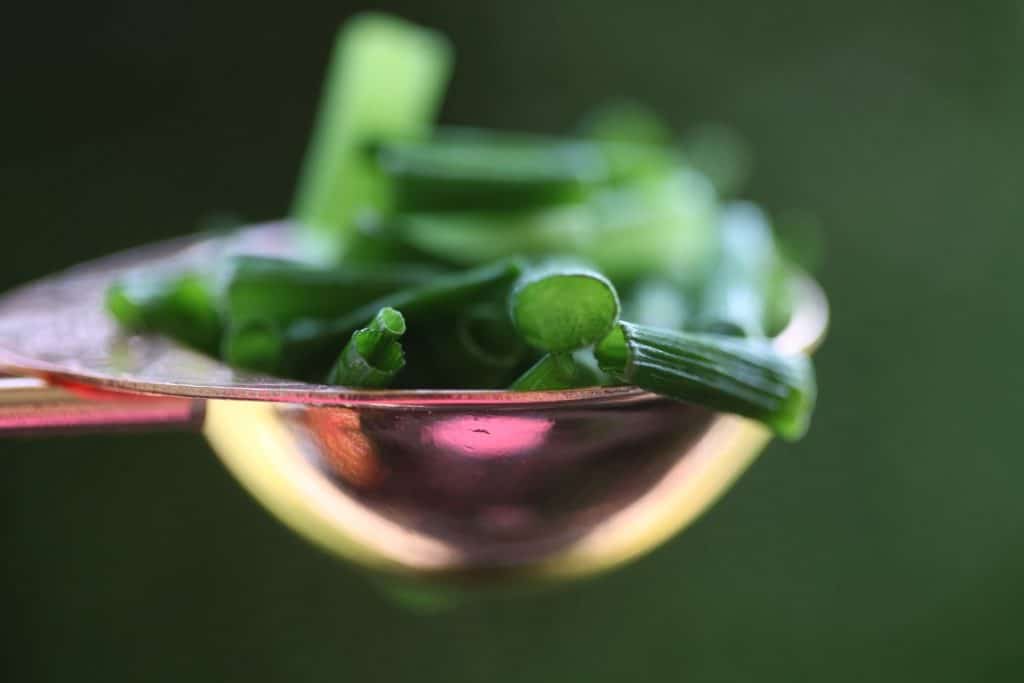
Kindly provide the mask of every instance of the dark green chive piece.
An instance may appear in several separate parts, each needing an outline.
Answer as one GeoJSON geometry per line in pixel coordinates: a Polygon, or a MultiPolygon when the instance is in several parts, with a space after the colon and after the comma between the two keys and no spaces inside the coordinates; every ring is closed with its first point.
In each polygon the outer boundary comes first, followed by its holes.
{"type": "Polygon", "coordinates": [[[569,263],[552,262],[546,265],[528,270],[517,282],[510,293],[510,313],[515,326],[528,345],[549,352],[565,352],[588,346],[602,339],[611,329],[618,318],[620,307],[618,296],[612,283],[601,274],[585,266],[569,263]]]}
{"type": "Polygon", "coordinates": [[[338,317],[326,319],[309,318],[298,320],[278,328],[252,320],[229,327],[223,349],[224,358],[233,365],[288,376],[314,376],[323,372],[332,354],[354,330],[367,323],[383,307],[399,308],[409,320],[426,320],[439,315],[453,313],[476,302],[499,296],[524,270],[518,260],[509,260],[466,271],[438,276],[428,284],[391,293],[338,317]],[[263,341],[257,344],[248,343],[246,339],[249,335],[278,337],[276,344],[263,341]]]}
{"type": "Polygon", "coordinates": [[[366,388],[379,388],[389,386],[405,364],[403,349],[398,340],[406,331],[405,320],[400,312],[392,308],[382,308],[367,327],[354,332],[327,377],[327,384],[366,388]]]}
{"type": "Polygon", "coordinates": [[[106,308],[122,326],[129,330],[161,333],[206,353],[216,353],[222,330],[222,324],[213,287],[208,278],[192,272],[157,273],[135,272],[122,277],[109,287],[106,294],[106,308]]]}
{"type": "Polygon", "coordinates": [[[395,291],[429,282],[442,271],[426,266],[396,263],[385,268],[365,265],[348,265],[324,268],[287,260],[241,255],[235,259],[227,287],[225,306],[227,317],[235,322],[257,318],[285,322],[308,317],[323,318],[335,317],[395,291]]]}
{"type": "Polygon", "coordinates": [[[380,168],[393,184],[396,208],[403,211],[525,208],[577,200],[587,186],[607,180],[608,168],[598,146],[585,142],[473,129],[443,129],[430,141],[390,141],[379,145],[377,157],[380,168]]]}
{"type": "Polygon", "coordinates": [[[799,439],[807,429],[816,398],[816,389],[812,364],[805,356],[782,356],[767,341],[739,339],[711,334],[687,333],[622,322],[596,347],[595,352],[601,368],[622,381],[665,396],[760,420],[788,441],[799,439]]]}

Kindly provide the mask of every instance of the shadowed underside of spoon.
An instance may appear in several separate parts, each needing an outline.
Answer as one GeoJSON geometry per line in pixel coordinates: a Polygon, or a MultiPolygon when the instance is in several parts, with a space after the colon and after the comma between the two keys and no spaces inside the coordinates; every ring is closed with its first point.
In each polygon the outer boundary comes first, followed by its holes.
{"type": "MultiPolygon", "coordinates": [[[[325,548],[372,568],[406,576],[450,579],[563,578],[590,573],[618,564],[656,545],[695,517],[727,487],[769,439],[768,431],[751,421],[660,398],[631,387],[528,393],[489,391],[353,391],[240,372],[159,336],[122,334],[106,314],[101,301],[108,283],[126,270],[158,263],[202,263],[234,250],[280,256],[293,253],[286,224],[256,227],[232,238],[194,238],[148,247],[82,266],[22,288],[0,299],[0,370],[75,388],[118,393],[119,407],[157,395],[205,405],[205,435],[233,474],[283,521],[325,548]]],[[[793,320],[775,342],[780,349],[796,352],[813,348],[824,336],[828,307],[815,283],[801,281],[793,320]]],[[[199,413],[191,406],[171,407],[194,422],[199,413]]]]}

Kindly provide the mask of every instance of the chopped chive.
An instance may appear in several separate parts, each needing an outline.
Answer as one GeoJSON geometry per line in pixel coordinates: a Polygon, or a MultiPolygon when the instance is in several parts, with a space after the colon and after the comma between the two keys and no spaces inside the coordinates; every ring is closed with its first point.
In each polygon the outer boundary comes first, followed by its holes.
{"type": "Polygon", "coordinates": [[[405,364],[403,349],[398,340],[405,334],[406,326],[402,313],[392,308],[385,307],[380,310],[367,327],[354,332],[327,377],[327,384],[365,388],[379,388],[389,386],[405,364]]]}
{"type": "Polygon", "coordinates": [[[365,324],[383,307],[399,308],[407,319],[421,320],[442,314],[450,314],[476,302],[499,295],[523,272],[519,260],[508,260],[475,269],[439,276],[427,284],[392,293],[337,317],[327,319],[307,318],[276,328],[254,319],[229,326],[222,351],[225,358],[234,365],[280,375],[314,376],[327,355],[343,343],[354,330],[365,324]],[[268,335],[277,337],[276,343],[265,342],[251,343],[246,338],[253,336],[260,338],[268,335]]]}
{"type": "Polygon", "coordinates": [[[358,214],[366,208],[385,208],[389,202],[389,189],[376,170],[365,146],[380,139],[422,138],[428,134],[448,80],[452,61],[451,48],[445,36],[393,17],[373,13],[361,15],[347,22],[339,33],[323,91],[319,113],[291,213],[302,226],[308,242],[333,257],[341,255],[358,214]]]}
{"type": "Polygon", "coordinates": [[[397,263],[385,268],[349,264],[328,268],[279,259],[250,256],[235,257],[225,296],[225,313],[230,320],[239,321],[257,318],[286,322],[309,317],[321,318],[338,316],[397,290],[428,283],[443,270],[421,265],[397,263]]]}
{"type": "Polygon", "coordinates": [[[423,141],[398,141],[382,143],[376,156],[382,172],[393,182],[396,209],[403,211],[518,209],[579,200],[587,187],[607,180],[609,170],[599,147],[587,142],[475,129],[440,129],[431,140],[423,141]]]}
{"type": "Polygon", "coordinates": [[[167,273],[133,272],[114,282],[108,289],[106,295],[106,308],[125,329],[165,334],[203,352],[214,353],[219,346],[222,330],[222,323],[213,286],[208,278],[193,272],[173,272],[167,273]]]}
{"type": "Polygon", "coordinates": [[[567,389],[600,385],[605,383],[601,373],[597,369],[577,360],[574,353],[547,353],[510,385],[509,389],[513,391],[535,391],[567,389]]]}
{"type": "Polygon", "coordinates": [[[528,270],[517,282],[510,293],[509,305],[513,322],[526,343],[543,351],[554,352],[571,351],[597,342],[609,332],[618,318],[620,307],[618,296],[612,283],[601,274],[585,266],[568,263],[553,262],[546,265],[528,270]]]}
{"type": "Polygon", "coordinates": [[[697,333],[687,333],[622,322],[594,349],[602,369],[622,381],[662,395],[759,420],[788,440],[797,440],[806,432],[816,395],[813,367],[805,356],[784,356],[775,351],[768,342],[697,333]]]}

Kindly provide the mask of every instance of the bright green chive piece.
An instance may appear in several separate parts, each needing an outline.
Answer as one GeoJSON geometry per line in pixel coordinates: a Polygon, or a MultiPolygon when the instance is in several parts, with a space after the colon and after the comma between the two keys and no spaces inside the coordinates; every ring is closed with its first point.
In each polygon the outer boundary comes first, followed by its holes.
{"type": "Polygon", "coordinates": [[[327,377],[327,384],[366,388],[382,388],[390,385],[405,364],[403,349],[398,341],[406,331],[405,320],[400,312],[392,308],[382,308],[367,327],[354,332],[327,377]]]}
{"type": "Polygon", "coordinates": [[[545,355],[511,384],[508,388],[513,391],[535,391],[567,389],[601,385],[605,383],[601,373],[594,368],[578,361],[572,353],[550,353],[545,355]]]}
{"type": "Polygon", "coordinates": [[[380,145],[377,157],[381,170],[393,182],[396,208],[401,211],[499,209],[519,209],[578,200],[587,186],[607,180],[608,167],[598,147],[590,143],[537,136],[471,129],[443,129],[430,141],[387,142],[380,145]]]}
{"type": "Polygon", "coordinates": [[[717,261],[705,286],[695,324],[700,330],[734,336],[765,337],[769,290],[778,270],[778,259],[771,228],[764,213],[754,205],[746,202],[734,202],[723,210],[720,223],[720,250],[717,261]]]}
{"type": "Polygon", "coordinates": [[[442,271],[433,267],[396,263],[384,268],[365,265],[344,265],[327,269],[287,260],[250,256],[242,256],[235,259],[226,291],[225,306],[227,317],[233,321],[260,319],[285,323],[302,318],[327,318],[339,316],[397,290],[428,283],[442,271]]]}
{"type": "Polygon", "coordinates": [[[709,334],[686,333],[622,322],[594,349],[601,368],[622,381],[665,396],[760,420],[785,439],[797,440],[806,432],[817,395],[812,364],[805,356],[782,356],[764,340],[746,340],[709,334]]]}
{"type": "Polygon", "coordinates": [[[213,287],[207,278],[193,272],[161,273],[134,272],[122,277],[108,288],[106,298],[107,309],[122,326],[129,330],[161,333],[207,353],[216,353],[222,330],[222,324],[213,287]]]}
{"type": "Polygon", "coordinates": [[[452,57],[449,41],[440,34],[382,14],[365,14],[348,21],[340,31],[324,86],[319,114],[293,205],[292,215],[302,226],[310,246],[328,250],[332,257],[340,256],[358,213],[365,208],[383,208],[389,204],[388,190],[365,147],[381,139],[425,138],[435,117],[450,74],[452,57]]]}
{"type": "Polygon", "coordinates": [[[387,307],[399,308],[409,320],[428,320],[441,314],[451,314],[477,302],[500,295],[522,272],[522,266],[517,260],[509,260],[462,272],[438,276],[428,284],[394,292],[340,316],[328,319],[310,318],[296,321],[277,329],[253,319],[229,328],[223,350],[224,358],[233,365],[282,375],[313,376],[324,361],[353,331],[375,316],[378,310],[387,307]],[[276,344],[264,341],[254,344],[245,339],[251,336],[262,338],[269,335],[278,338],[276,344]]]}
{"type": "Polygon", "coordinates": [[[528,270],[517,282],[510,293],[509,308],[512,320],[526,344],[547,352],[565,352],[588,346],[600,340],[609,332],[619,316],[620,304],[615,288],[605,276],[585,266],[554,262],[547,265],[528,270]]]}

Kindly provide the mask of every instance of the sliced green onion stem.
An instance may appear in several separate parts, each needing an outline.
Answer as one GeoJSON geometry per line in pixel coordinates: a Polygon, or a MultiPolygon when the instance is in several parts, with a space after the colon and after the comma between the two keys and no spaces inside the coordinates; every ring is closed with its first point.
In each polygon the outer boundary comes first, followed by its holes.
{"type": "Polygon", "coordinates": [[[778,353],[767,341],[740,339],[713,334],[687,333],[622,322],[594,349],[601,368],[622,381],[665,396],[760,420],[782,437],[791,440],[799,439],[806,431],[816,398],[816,389],[812,365],[804,355],[785,356],[778,353]]]}
{"type": "Polygon", "coordinates": [[[526,343],[541,350],[551,352],[565,352],[588,346],[602,339],[611,329],[618,318],[620,307],[618,296],[612,283],[603,275],[585,266],[569,263],[552,262],[546,265],[528,270],[514,286],[510,295],[510,311],[513,322],[526,343]]]}
{"type": "Polygon", "coordinates": [[[389,386],[405,364],[403,349],[398,340],[406,331],[405,319],[398,310],[386,307],[381,309],[367,327],[354,332],[327,377],[327,384],[367,388],[379,388],[389,386]]]}

